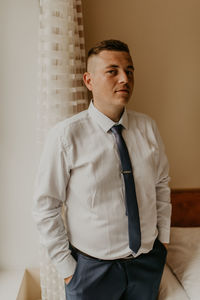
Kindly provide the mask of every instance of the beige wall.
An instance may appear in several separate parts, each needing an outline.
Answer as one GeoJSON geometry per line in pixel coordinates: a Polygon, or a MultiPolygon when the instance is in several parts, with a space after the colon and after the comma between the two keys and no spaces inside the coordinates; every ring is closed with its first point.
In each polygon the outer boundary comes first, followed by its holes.
{"type": "Polygon", "coordinates": [[[36,101],[37,97],[38,47],[38,26],[39,2],[35,0],[28,1],[24,0],[15,1],[11,0],[0,1],[0,18],[1,22],[0,33],[0,113],[0,269],[15,269],[34,266],[38,261],[38,235],[31,214],[33,187],[35,172],[37,164],[36,149],[36,101]]]}
{"type": "Polygon", "coordinates": [[[121,39],[129,44],[135,64],[135,88],[133,97],[129,108],[146,113],[153,117],[157,123],[164,141],[171,168],[171,188],[189,188],[200,187],[200,16],[200,0],[171,0],[167,1],[161,0],[100,0],[83,0],[85,34],[87,50],[97,41],[109,38],[121,39]]]}

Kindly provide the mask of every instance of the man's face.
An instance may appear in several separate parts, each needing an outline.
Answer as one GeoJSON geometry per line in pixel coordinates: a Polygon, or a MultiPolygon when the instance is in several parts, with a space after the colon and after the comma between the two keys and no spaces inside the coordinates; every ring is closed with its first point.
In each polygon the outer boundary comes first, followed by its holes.
{"type": "Polygon", "coordinates": [[[95,106],[104,112],[113,110],[118,109],[122,110],[129,100],[131,96],[133,88],[134,82],[134,73],[133,63],[131,57],[127,52],[105,50],[96,55],[94,55],[89,58],[88,65],[88,71],[84,75],[84,80],[86,85],[90,91],[92,91],[95,106]]]}

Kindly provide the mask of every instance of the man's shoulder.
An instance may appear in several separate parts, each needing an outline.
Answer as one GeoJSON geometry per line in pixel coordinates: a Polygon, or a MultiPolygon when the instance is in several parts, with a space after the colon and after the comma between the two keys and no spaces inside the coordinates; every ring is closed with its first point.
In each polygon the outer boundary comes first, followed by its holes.
{"type": "Polygon", "coordinates": [[[86,122],[88,122],[89,115],[88,114],[88,110],[85,110],[65,119],[57,123],[49,130],[47,135],[47,139],[56,140],[62,140],[66,145],[67,141],[72,134],[76,134],[77,129],[79,132],[81,128],[85,126],[82,125],[86,122]]]}
{"type": "Polygon", "coordinates": [[[86,110],[80,112],[61,121],[56,124],[52,129],[53,130],[58,132],[59,133],[65,132],[65,130],[69,130],[71,127],[75,127],[80,125],[82,123],[87,122],[87,121],[89,117],[87,108],[86,110]]]}
{"type": "Polygon", "coordinates": [[[154,123],[154,121],[149,115],[139,112],[132,110],[127,110],[127,114],[128,114],[129,121],[137,122],[146,124],[150,124],[154,123]]]}

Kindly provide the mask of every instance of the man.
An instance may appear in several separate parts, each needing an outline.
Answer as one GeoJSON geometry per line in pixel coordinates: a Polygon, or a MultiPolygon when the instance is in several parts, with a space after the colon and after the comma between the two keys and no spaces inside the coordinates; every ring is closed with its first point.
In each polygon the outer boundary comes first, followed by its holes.
{"type": "Polygon", "coordinates": [[[100,43],[89,51],[88,55],[87,70],[83,77],[86,86],[93,93],[93,98],[88,109],[60,123],[51,130],[48,136],[41,159],[35,195],[34,215],[44,243],[48,250],[50,256],[58,270],[65,280],[65,285],[67,300],[152,300],[157,298],[159,286],[166,257],[166,247],[162,244],[169,242],[171,208],[168,171],[168,164],[161,139],[154,121],[146,115],[126,110],[126,106],[131,96],[134,84],[134,68],[130,53],[127,45],[117,40],[107,40],[100,43]],[[62,205],[66,203],[65,228],[61,216],[62,205]]]}

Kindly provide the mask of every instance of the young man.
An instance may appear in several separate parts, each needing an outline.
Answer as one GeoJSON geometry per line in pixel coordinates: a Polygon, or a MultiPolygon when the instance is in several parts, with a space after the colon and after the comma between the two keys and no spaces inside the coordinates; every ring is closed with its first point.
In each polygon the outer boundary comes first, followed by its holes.
{"type": "Polygon", "coordinates": [[[34,215],[44,243],[48,250],[50,257],[65,280],[65,285],[67,300],[153,300],[157,298],[159,286],[166,258],[166,248],[163,243],[169,243],[171,209],[168,170],[168,164],[161,139],[154,121],[146,115],[126,110],[126,106],[132,94],[134,83],[134,68],[130,53],[127,45],[117,40],[107,40],[100,43],[90,50],[88,54],[87,71],[83,77],[86,86],[93,93],[93,98],[88,109],[60,123],[50,131],[46,142],[41,160],[35,194],[34,215]],[[65,229],[61,215],[61,210],[64,203],[66,204],[65,229]]]}

